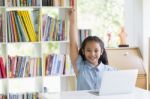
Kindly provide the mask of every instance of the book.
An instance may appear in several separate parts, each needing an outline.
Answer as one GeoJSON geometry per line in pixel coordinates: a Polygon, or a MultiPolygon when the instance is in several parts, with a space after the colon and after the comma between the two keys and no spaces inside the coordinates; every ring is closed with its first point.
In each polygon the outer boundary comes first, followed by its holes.
{"type": "Polygon", "coordinates": [[[36,40],[37,42],[37,39],[34,27],[30,16],[29,11],[24,11],[23,13],[24,15],[25,20],[26,18],[27,25],[26,25],[29,29],[29,35],[31,39],[31,41],[35,42],[36,40]]]}
{"type": "MultiPolygon", "coordinates": [[[[10,16],[10,25],[12,26],[10,26],[12,30],[11,32],[13,33],[12,38],[14,38],[14,42],[17,42],[18,40],[19,39],[17,33],[18,35],[17,30],[14,16],[13,11],[9,11],[11,12],[8,12],[10,16]]],[[[9,28],[9,27],[8,26],[8,28],[9,28]]]]}
{"type": "Polygon", "coordinates": [[[80,47],[84,39],[88,37],[89,36],[91,36],[91,29],[80,29],[79,28],[78,33],[79,40],[78,43],[80,47]]]}
{"type": "Polygon", "coordinates": [[[7,77],[5,65],[2,57],[0,57],[0,71],[2,78],[6,78],[7,77]]]}
{"type": "Polygon", "coordinates": [[[36,93],[9,93],[9,98],[12,99],[39,99],[38,93],[34,92],[36,93]]]}
{"type": "Polygon", "coordinates": [[[26,29],[25,25],[21,16],[21,15],[20,11],[15,12],[17,13],[18,21],[19,19],[19,24],[21,29],[21,33],[23,33],[25,41],[30,41],[29,36],[26,29]]]}
{"type": "Polygon", "coordinates": [[[0,0],[0,6],[4,6],[5,0],[0,0]]]}
{"type": "Polygon", "coordinates": [[[41,58],[32,58],[28,56],[9,56],[8,60],[9,62],[8,61],[9,70],[9,74],[11,78],[20,77],[28,77],[35,76],[33,77],[37,76],[41,76],[42,75],[41,64],[41,58]]]}
{"type": "Polygon", "coordinates": [[[0,42],[3,42],[3,33],[2,28],[3,30],[2,24],[3,26],[2,19],[3,21],[2,17],[2,14],[0,14],[0,42]]]}
{"type": "Polygon", "coordinates": [[[40,0],[7,0],[6,2],[9,7],[14,6],[40,6],[40,0]]]}
{"type": "Polygon", "coordinates": [[[27,36],[28,35],[31,42],[33,42],[37,41],[36,33],[35,32],[33,24],[31,20],[30,15],[28,11],[18,11],[19,15],[20,16],[21,16],[24,26],[27,32],[25,32],[27,36]]]}
{"type": "Polygon", "coordinates": [[[71,65],[71,61],[69,61],[70,59],[68,55],[60,54],[51,54],[47,55],[48,56],[44,55],[46,56],[44,60],[45,60],[45,73],[46,77],[48,75],[63,75],[68,74],[66,75],[73,74],[73,69],[71,65]]]}

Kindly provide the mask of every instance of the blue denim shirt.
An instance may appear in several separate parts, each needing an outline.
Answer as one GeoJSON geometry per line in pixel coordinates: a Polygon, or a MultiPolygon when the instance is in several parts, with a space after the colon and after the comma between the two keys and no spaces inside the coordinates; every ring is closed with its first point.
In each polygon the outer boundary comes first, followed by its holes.
{"type": "Polygon", "coordinates": [[[90,63],[87,61],[82,61],[84,60],[80,57],[82,56],[78,56],[77,63],[78,72],[77,81],[77,90],[88,90],[99,89],[101,84],[101,76],[104,71],[113,71],[117,69],[112,67],[111,67],[107,65],[105,65],[101,62],[97,67],[95,67],[90,63]]]}

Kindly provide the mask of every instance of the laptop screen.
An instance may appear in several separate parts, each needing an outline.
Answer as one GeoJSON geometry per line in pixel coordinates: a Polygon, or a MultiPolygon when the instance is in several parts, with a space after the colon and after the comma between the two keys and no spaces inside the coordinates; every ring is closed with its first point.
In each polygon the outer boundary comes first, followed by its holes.
{"type": "Polygon", "coordinates": [[[102,76],[102,80],[100,88],[97,93],[100,95],[115,94],[130,93],[132,92],[135,87],[136,80],[137,78],[138,71],[137,69],[134,69],[130,70],[124,70],[112,71],[108,71],[104,72],[102,76]]]}

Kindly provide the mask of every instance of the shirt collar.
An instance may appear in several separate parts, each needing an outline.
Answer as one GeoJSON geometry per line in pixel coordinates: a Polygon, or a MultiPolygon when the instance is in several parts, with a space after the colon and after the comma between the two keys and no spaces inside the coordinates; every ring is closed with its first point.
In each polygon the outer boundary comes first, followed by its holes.
{"type": "Polygon", "coordinates": [[[92,64],[87,61],[86,60],[86,64],[89,64],[86,66],[90,69],[94,69],[100,71],[103,69],[104,65],[102,62],[96,67],[92,66],[94,65],[92,64]]]}

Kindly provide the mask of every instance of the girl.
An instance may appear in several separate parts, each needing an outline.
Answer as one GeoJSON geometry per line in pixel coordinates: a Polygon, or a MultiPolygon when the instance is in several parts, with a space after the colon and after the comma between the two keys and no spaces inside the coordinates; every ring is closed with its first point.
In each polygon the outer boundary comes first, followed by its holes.
{"type": "Polygon", "coordinates": [[[98,89],[100,88],[101,76],[102,72],[106,71],[115,70],[115,69],[109,66],[108,67],[108,62],[107,55],[105,50],[103,41],[97,37],[95,36],[90,36],[86,38],[83,42],[79,51],[78,52],[77,39],[76,25],[76,21],[75,17],[76,13],[72,8],[69,14],[70,14],[70,23],[71,21],[70,30],[70,56],[71,60],[74,70],[75,73],[77,78],[77,90],[91,90],[98,89]]]}

